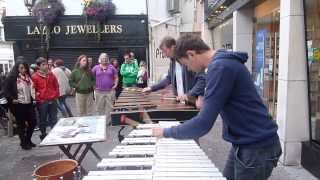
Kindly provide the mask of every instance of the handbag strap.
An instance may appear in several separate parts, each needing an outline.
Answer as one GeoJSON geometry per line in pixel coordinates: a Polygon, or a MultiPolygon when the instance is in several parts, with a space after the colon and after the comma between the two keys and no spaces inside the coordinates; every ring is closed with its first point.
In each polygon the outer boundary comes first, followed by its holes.
{"type": "Polygon", "coordinates": [[[80,79],[75,87],[76,90],[80,85],[80,84],[83,79],[85,75],[85,71],[82,75],[81,79],[80,79]]]}

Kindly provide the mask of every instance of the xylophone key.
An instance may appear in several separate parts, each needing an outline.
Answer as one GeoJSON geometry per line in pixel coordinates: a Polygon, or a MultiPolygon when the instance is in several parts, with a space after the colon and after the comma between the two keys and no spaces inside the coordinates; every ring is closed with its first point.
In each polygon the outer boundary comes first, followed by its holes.
{"type": "MultiPolygon", "coordinates": [[[[125,138],[121,143],[122,144],[117,146],[108,154],[111,156],[116,156],[116,158],[103,159],[97,166],[101,169],[108,169],[104,171],[92,171],[86,176],[84,180],[117,179],[138,180],[136,179],[177,180],[226,180],[221,173],[196,143],[194,140],[178,140],[169,138],[159,139],[152,137],[144,137],[151,135],[151,129],[154,125],[148,125],[143,125],[129,133],[129,138],[125,138]],[[132,170],[123,170],[124,168],[130,169],[132,170]]],[[[170,123],[163,123],[169,126],[170,123]]],[[[175,123],[170,124],[174,125],[175,123]]]]}
{"type": "Polygon", "coordinates": [[[182,168],[178,167],[174,168],[166,167],[156,167],[158,168],[153,168],[153,171],[158,172],[219,172],[219,169],[215,168],[207,167],[180,167],[182,168]]]}
{"type": "Polygon", "coordinates": [[[98,163],[97,167],[99,168],[116,167],[127,167],[134,166],[132,167],[144,166],[142,167],[148,166],[152,166],[154,163],[154,159],[152,158],[114,158],[112,159],[104,159],[99,163],[98,163]]]}
{"type": "Polygon", "coordinates": [[[222,177],[153,177],[153,180],[226,180],[226,178],[222,177]]]}
{"type": "Polygon", "coordinates": [[[211,178],[218,177],[223,177],[221,173],[219,172],[196,172],[190,171],[188,172],[157,172],[153,173],[153,176],[156,177],[198,177],[213,177],[211,178]]]}
{"type": "Polygon", "coordinates": [[[131,176],[138,175],[151,175],[153,174],[152,170],[112,170],[108,171],[90,171],[88,174],[88,176],[102,176],[119,175],[133,175],[131,176]]]}

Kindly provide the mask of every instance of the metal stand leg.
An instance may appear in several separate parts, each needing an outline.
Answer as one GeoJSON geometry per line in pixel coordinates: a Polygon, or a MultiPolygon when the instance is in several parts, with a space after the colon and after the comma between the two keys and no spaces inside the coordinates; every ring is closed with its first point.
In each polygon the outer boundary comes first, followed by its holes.
{"type": "Polygon", "coordinates": [[[82,162],[89,150],[93,153],[96,158],[101,161],[102,159],[100,155],[92,148],[92,143],[87,143],[85,144],[79,144],[79,145],[73,154],[70,152],[71,148],[72,145],[68,145],[67,147],[63,145],[60,145],[59,147],[61,150],[68,158],[76,160],[81,168],[81,171],[85,174],[87,174],[87,170],[82,167],[81,164],[82,162]],[[80,151],[83,145],[85,145],[85,147],[82,152],[80,151]],[[77,158],[77,155],[80,154],[79,158],[77,158]]]}
{"type": "Polygon", "coordinates": [[[60,145],[59,147],[68,158],[76,160],[77,159],[73,158],[73,156],[70,152],[69,150],[71,149],[64,147],[66,146],[60,145]]]}
{"type": "Polygon", "coordinates": [[[79,152],[83,145],[84,144],[80,144],[76,150],[73,156],[74,159],[78,153],[79,152]]]}
{"type": "Polygon", "coordinates": [[[123,129],[124,131],[125,126],[121,126],[120,130],[118,132],[118,139],[120,143],[124,138],[124,137],[121,133],[123,129]]]}
{"type": "Polygon", "coordinates": [[[91,145],[89,148],[91,152],[95,155],[95,156],[100,162],[102,159],[100,155],[98,155],[98,154],[92,147],[91,145]]]}

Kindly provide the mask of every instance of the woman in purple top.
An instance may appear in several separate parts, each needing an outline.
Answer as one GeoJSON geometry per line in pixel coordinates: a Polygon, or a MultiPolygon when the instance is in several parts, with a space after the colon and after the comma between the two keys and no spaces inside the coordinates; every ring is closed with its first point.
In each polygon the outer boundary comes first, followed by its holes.
{"type": "Polygon", "coordinates": [[[106,115],[107,121],[108,122],[110,122],[111,118],[110,113],[112,107],[115,91],[116,86],[117,88],[118,82],[118,73],[116,69],[109,63],[109,58],[107,53],[101,53],[99,57],[99,64],[93,67],[92,69],[92,73],[95,77],[96,81],[95,90],[95,94],[96,108],[99,115],[106,115]]]}

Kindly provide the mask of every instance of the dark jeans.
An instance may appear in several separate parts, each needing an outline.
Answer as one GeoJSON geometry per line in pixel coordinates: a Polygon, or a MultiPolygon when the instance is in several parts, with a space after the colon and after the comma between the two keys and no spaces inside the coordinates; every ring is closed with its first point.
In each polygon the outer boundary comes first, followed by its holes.
{"type": "Polygon", "coordinates": [[[71,111],[66,102],[66,100],[67,96],[65,95],[58,98],[58,108],[62,114],[64,118],[65,117],[71,117],[73,116],[71,111]]]}
{"type": "Polygon", "coordinates": [[[259,148],[248,147],[242,146],[233,145],[230,151],[228,159],[225,168],[223,172],[224,176],[229,180],[267,180],[270,176],[272,172],[273,168],[277,167],[277,163],[282,152],[279,139],[275,144],[269,147],[259,148]]]}
{"type": "Polygon", "coordinates": [[[141,84],[137,84],[137,87],[142,88],[144,88],[148,86],[147,83],[148,82],[145,82],[141,84]]]}
{"type": "Polygon", "coordinates": [[[124,89],[126,87],[136,87],[136,84],[123,84],[124,89]]]}
{"type": "Polygon", "coordinates": [[[55,100],[51,101],[47,101],[40,103],[37,104],[38,109],[40,118],[39,125],[40,130],[42,135],[46,135],[46,127],[49,125],[52,129],[55,124],[56,124],[57,120],[57,101],[55,100]]]}
{"type": "Polygon", "coordinates": [[[36,117],[33,104],[22,104],[18,103],[20,104],[12,104],[11,109],[11,111],[15,117],[17,125],[17,128],[19,136],[21,143],[21,145],[24,145],[31,142],[31,138],[35,127],[37,122],[36,121],[36,117]]]}

